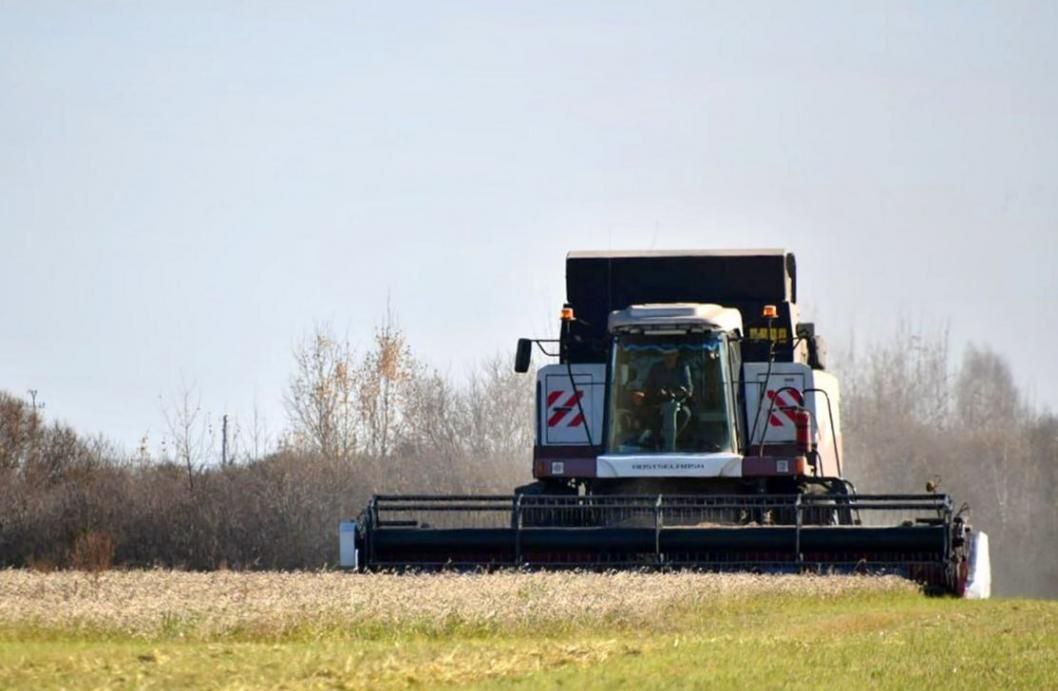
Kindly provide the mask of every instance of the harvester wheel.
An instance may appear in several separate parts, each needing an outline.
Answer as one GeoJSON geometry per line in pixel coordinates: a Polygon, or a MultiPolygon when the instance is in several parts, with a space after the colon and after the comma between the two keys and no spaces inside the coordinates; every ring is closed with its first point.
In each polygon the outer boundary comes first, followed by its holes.
{"type": "Polygon", "coordinates": [[[828,493],[834,497],[836,506],[835,515],[837,525],[853,525],[858,523],[853,514],[849,500],[850,497],[849,486],[844,480],[836,479],[829,484],[828,493]]]}

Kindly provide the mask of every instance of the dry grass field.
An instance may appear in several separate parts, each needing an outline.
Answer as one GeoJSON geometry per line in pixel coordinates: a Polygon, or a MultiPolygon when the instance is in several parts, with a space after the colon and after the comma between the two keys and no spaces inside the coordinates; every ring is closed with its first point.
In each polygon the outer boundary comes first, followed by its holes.
{"type": "Polygon", "coordinates": [[[612,574],[370,575],[323,573],[52,572],[0,571],[0,688],[168,688],[173,686],[323,688],[474,686],[779,686],[813,688],[848,683],[877,687],[1058,687],[1058,603],[1035,601],[968,602],[923,596],[911,585],[895,578],[616,573],[612,574]]]}

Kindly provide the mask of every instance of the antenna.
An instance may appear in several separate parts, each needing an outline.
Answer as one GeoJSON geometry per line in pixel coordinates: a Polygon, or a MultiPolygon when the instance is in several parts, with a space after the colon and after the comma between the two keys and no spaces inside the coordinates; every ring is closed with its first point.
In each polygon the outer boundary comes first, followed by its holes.
{"type": "Polygon", "coordinates": [[[228,466],[228,415],[225,413],[222,418],[222,451],[221,466],[228,466]]]}
{"type": "Polygon", "coordinates": [[[31,398],[31,409],[34,413],[45,408],[45,404],[43,401],[39,403],[37,402],[38,390],[36,389],[29,389],[28,392],[31,398]]]}

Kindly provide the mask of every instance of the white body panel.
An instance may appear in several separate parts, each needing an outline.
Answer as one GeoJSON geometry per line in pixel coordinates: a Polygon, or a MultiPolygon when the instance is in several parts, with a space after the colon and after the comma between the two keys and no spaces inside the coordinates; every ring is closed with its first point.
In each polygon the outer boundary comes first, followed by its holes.
{"type": "Polygon", "coordinates": [[[538,388],[540,399],[538,405],[538,444],[542,446],[576,446],[602,443],[603,414],[605,405],[605,386],[606,364],[574,364],[569,367],[560,363],[540,368],[537,374],[538,388]]]}
{"type": "Polygon", "coordinates": [[[967,599],[990,599],[991,581],[990,558],[988,537],[986,533],[977,532],[972,534],[970,542],[969,559],[969,575],[963,597],[967,599]]]}
{"type": "Polygon", "coordinates": [[[741,331],[742,327],[741,313],[737,309],[727,308],[714,304],[686,303],[668,303],[666,304],[655,304],[633,305],[625,309],[612,312],[608,320],[608,331],[614,332],[620,329],[637,329],[648,330],[668,327],[676,329],[691,329],[695,328],[732,333],[741,331]]]}
{"type": "Polygon", "coordinates": [[[358,529],[357,522],[350,520],[340,521],[339,528],[339,566],[344,569],[350,569],[357,570],[359,567],[359,556],[356,544],[356,537],[358,529]]]}
{"type": "Polygon", "coordinates": [[[741,477],[742,463],[742,455],[727,453],[697,454],[665,453],[661,454],[615,454],[599,456],[597,460],[597,478],[660,477],[741,477]]]}
{"type": "Polygon", "coordinates": [[[761,444],[793,444],[796,440],[796,431],[791,413],[794,407],[802,403],[810,414],[812,436],[818,448],[823,474],[827,476],[844,476],[848,469],[838,463],[841,451],[839,396],[837,379],[829,373],[811,369],[807,364],[784,362],[773,362],[769,376],[767,363],[750,362],[744,364],[744,398],[746,407],[747,437],[752,433],[751,448],[761,444]],[[766,391],[768,396],[761,400],[766,391]]]}
{"type": "MultiPolygon", "coordinates": [[[[743,388],[748,426],[744,433],[748,437],[753,430],[752,449],[761,443],[794,445],[796,433],[791,413],[794,405],[802,402],[810,414],[812,435],[819,453],[821,475],[844,476],[846,469],[838,464],[841,447],[838,382],[834,376],[800,363],[774,362],[766,387],[767,362],[744,364],[743,388]],[[764,391],[772,393],[758,408],[764,391]],[[776,399],[769,418],[769,401],[776,399]]],[[[546,365],[538,370],[538,447],[602,445],[606,387],[606,364],[594,363],[568,366],[561,364],[546,365]]],[[[606,454],[597,459],[597,478],[660,477],[742,477],[741,455],[728,453],[706,454],[606,454]]]]}

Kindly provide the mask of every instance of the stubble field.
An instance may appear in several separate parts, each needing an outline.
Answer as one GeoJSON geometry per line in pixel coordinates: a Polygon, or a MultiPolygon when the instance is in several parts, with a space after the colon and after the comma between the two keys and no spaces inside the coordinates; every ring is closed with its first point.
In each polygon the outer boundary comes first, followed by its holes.
{"type": "Polygon", "coordinates": [[[1058,687],[1058,603],[1022,600],[972,602],[924,597],[910,584],[894,578],[621,573],[605,574],[356,575],[333,573],[188,573],[164,571],[45,574],[25,571],[0,571],[0,688],[90,688],[253,687],[328,688],[476,686],[611,687],[749,686],[818,688],[843,684],[887,688],[1058,687]]]}

